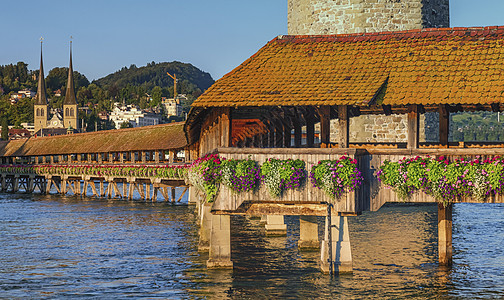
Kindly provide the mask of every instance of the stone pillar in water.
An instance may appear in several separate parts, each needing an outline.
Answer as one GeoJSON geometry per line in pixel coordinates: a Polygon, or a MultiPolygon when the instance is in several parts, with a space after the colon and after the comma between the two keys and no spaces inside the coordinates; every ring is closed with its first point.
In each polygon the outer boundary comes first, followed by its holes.
{"type": "Polygon", "coordinates": [[[201,252],[205,252],[209,251],[210,245],[211,232],[212,224],[212,219],[211,208],[213,203],[204,203],[202,206],[200,220],[199,238],[198,251],[201,252]]]}
{"type": "Polygon", "coordinates": [[[285,236],[287,233],[287,227],[284,221],[284,216],[282,215],[268,215],[266,218],[266,223],[265,227],[266,231],[266,235],[271,236],[285,236]]]}
{"type": "Polygon", "coordinates": [[[300,224],[299,231],[300,237],[298,243],[298,248],[301,250],[306,250],[319,249],[320,245],[318,235],[318,225],[316,216],[299,216],[300,224]]]}
{"type": "Polygon", "coordinates": [[[325,273],[330,273],[330,264],[332,264],[334,274],[343,273],[352,273],[353,269],[352,262],[351,246],[350,242],[347,217],[343,217],[338,215],[331,215],[331,225],[328,221],[328,217],[326,217],[324,239],[321,246],[321,271],[325,273]],[[330,248],[333,251],[331,256],[329,252],[330,248]],[[331,230],[331,239],[329,236],[329,230],[331,230]]]}
{"type": "Polygon", "coordinates": [[[453,204],[449,204],[445,207],[443,203],[438,203],[438,246],[439,260],[439,264],[445,266],[452,266],[452,210],[453,204]]]}
{"type": "Polygon", "coordinates": [[[190,205],[194,205],[198,204],[197,194],[195,189],[196,189],[195,187],[191,186],[189,186],[188,195],[188,204],[190,205]]]}
{"type": "Polygon", "coordinates": [[[209,260],[207,262],[207,268],[224,269],[233,269],[233,264],[231,260],[231,236],[230,227],[231,227],[229,215],[212,215],[212,224],[210,240],[209,260]]]}

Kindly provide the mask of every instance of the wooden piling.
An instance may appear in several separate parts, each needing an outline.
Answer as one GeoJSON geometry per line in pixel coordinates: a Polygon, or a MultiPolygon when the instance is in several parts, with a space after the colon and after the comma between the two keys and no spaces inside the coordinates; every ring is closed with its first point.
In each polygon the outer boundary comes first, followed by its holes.
{"type": "Polygon", "coordinates": [[[438,246],[439,260],[439,264],[443,266],[452,266],[452,212],[453,204],[451,203],[446,205],[446,206],[442,203],[438,203],[438,246]]]}

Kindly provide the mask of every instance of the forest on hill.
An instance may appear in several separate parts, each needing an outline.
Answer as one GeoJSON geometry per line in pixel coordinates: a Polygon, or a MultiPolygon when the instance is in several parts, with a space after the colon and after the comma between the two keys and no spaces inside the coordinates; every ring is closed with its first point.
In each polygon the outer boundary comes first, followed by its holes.
{"type": "MultiPolygon", "coordinates": [[[[90,113],[86,114],[82,113],[79,117],[89,124],[88,130],[94,130],[95,123],[100,129],[108,129],[111,124],[105,124],[98,117],[98,113],[112,111],[114,101],[128,104],[134,104],[143,109],[160,107],[162,97],[172,98],[174,93],[174,80],[167,73],[176,74],[177,80],[177,94],[186,94],[188,101],[182,104],[187,112],[190,105],[197,97],[215,82],[209,74],[190,64],[178,62],[165,62],[159,63],[151,62],[145,66],[139,67],[132,65],[97,80],[91,82],[81,73],[74,71],[74,77],[77,100],[80,107],[87,107],[90,113]]],[[[33,91],[37,91],[37,84],[38,70],[29,70],[27,64],[23,62],[8,65],[0,66],[0,118],[7,118],[9,125],[18,126],[22,123],[33,123],[33,98],[24,98],[18,101],[15,105],[11,105],[10,98],[12,94],[25,89],[33,91]]],[[[66,67],[58,67],[50,70],[45,79],[50,106],[54,108],[61,108],[64,98],[68,71],[66,67]]]]}

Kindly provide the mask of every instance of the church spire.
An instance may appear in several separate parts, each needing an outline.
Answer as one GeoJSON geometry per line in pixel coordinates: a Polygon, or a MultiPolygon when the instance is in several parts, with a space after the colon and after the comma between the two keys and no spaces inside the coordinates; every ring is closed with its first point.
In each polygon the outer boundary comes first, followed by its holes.
{"type": "Polygon", "coordinates": [[[70,59],[68,75],[67,84],[64,102],[63,104],[66,105],[73,105],[77,104],[76,99],[75,92],[73,75],[72,56],[72,41],[70,41],[70,59]]]}
{"type": "Polygon", "coordinates": [[[45,81],[44,76],[43,65],[42,46],[43,42],[43,38],[40,39],[41,42],[40,69],[39,71],[38,86],[35,105],[47,105],[47,99],[45,81]]]}

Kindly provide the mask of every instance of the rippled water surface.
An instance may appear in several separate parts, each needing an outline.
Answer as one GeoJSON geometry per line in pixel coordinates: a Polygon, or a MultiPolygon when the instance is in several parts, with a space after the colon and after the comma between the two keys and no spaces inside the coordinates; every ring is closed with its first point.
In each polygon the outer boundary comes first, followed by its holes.
{"type": "Polygon", "coordinates": [[[90,299],[125,298],[172,299],[229,298],[234,299],[313,298],[327,299],[332,298],[355,299],[375,298],[404,299],[470,299],[479,298],[504,299],[504,204],[458,204],[454,206],[454,266],[450,271],[437,266],[437,206],[421,206],[399,205],[383,207],[379,212],[371,212],[349,219],[354,265],[354,274],[332,278],[319,272],[317,264],[318,252],[299,252],[297,248],[299,221],[298,217],[286,217],[288,232],[286,237],[265,237],[264,229],[257,220],[239,216],[232,217],[232,247],[233,271],[208,271],[205,265],[207,254],[197,252],[198,237],[194,207],[182,204],[132,202],[117,200],[83,199],[75,197],[0,194],[0,299],[79,298],[90,299]]]}

